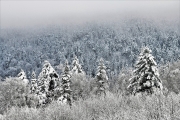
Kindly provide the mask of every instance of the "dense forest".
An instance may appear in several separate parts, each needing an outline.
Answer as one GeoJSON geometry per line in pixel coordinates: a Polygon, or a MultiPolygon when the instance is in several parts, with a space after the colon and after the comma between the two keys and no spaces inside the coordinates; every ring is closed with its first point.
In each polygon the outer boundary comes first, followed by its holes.
{"type": "Polygon", "coordinates": [[[62,71],[60,66],[64,63],[66,59],[71,63],[75,54],[79,59],[81,64],[87,75],[91,76],[95,76],[95,69],[97,64],[97,60],[102,57],[106,61],[105,63],[108,68],[108,77],[116,76],[120,73],[121,69],[129,67],[133,67],[140,51],[143,46],[147,46],[151,49],[156,60],[159,65],[164,65],[169,62],[177,61],[180,56],[180,42],[179,23],[174,23],[162,22],[160,23],[144,19],[133,19],[129,20],[124,20],[114,23],[89,23],[85,25],[59,26],[54,26],[42,28],[19,29],[2,29],[0,39],[1,42],[0,47],[0,61],[1,59],[0,68],[0,74],[3,79],[9,76],[15,76],[19,73],[21,68],[25,71],[29,79],[33,69],[37,75],[41,70],[42,64],[44,60],[48,60],[55,68],[60,74],[62,71]]]}
{"type": "Polygon", "coordinates": [[[107,119],[111,120],[115,119],[126,120],[133,119],[144,120],[179,119],[180,105],[180,80],[180,31],[179,33],[180,24],[175,22],[171,23],[163,21],[157,22],[144,19],[133,19],[129,20],[124,20],[113,23],[90,23],[83,25],[78,25],[51,26],[43,28],[15,29],[2,29],[0,36],[0,102],[0,118],[10,120],[16,119],[21,120],[27,119],[32,120],[36,119],[43,120],[55,119],[80,120],[102,120],[107,119]]]}

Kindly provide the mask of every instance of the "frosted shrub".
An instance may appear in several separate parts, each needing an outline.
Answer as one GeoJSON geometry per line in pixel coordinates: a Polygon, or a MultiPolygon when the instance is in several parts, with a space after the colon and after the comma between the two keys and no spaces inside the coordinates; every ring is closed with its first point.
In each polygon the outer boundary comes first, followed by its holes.
{"type": "Polygon", "coordinates": [[[17,78],[5,78],[7,79],[3,82],[1,82],[0,87],[0,113],[2,113],[6,111],[13,106],[17,106],[21,107],[23,106],[36,107],[37,105],[37,99],[34,95],[30,95],[29,92],[29,87],[25,85],[23,81],[21,79],[17,78]]]}
{"type": "Polygon", "coordinates": [[[90,83],[87,79],[85,75],[79,74],[73,74],[71,79],[72,81],[72,86],[71,84],[72,92],[72,96],[74,100],[83,99],[87,98],[88,97],[89,97],[91,91],[90,90],[90,83]]]}

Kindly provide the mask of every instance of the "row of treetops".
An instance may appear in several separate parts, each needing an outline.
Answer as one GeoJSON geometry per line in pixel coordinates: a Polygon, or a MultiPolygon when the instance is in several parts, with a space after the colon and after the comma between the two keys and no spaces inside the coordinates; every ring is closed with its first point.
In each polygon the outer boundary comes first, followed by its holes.
{"type": "MultiPolygon", "coordinates": [[[[30,86],[30,89],[31,93],[37,95],[39,98],[39,103],[41,104],[45,104],[49,102],[49,101],[56,100],[60,102],[60,103],[67,104],[71,105],[71,93],[73,92],[71,89],[71,80],[72,74],[85,76],[85,72],[83,71],[81,66],[77,57],[75,55],[75,57],[72,63],[72,67],[71,71],[67,61],[65,62],[63,76],[62,74],[61,80],[57,73],[48,61],[45,61],[42,70],[37,79],[36,80],[36,76],[35,72],[32,72],[32,77],[30,83],[29,82],[24,71],[22,69],[18,76],[26,85],[31,85],[30,86]]],[[[159,73],[157,68],[157,64],[154,59],[149,48],[145,47],[144,47],[141,52],[136,63],[135,69],[133,72],[133,76],[130,80],[129,84],[128,89],[131,93],[135,95],[136,93],[143,92],[150,94],[152,94],[157,90],[161,90],[163,89],[162,82],[159,77],[159,73]]],[[[106,95],[106,91],[107,91],[109,87],[108,84],[108,77],[106,73],[106,67],[103,62],[103,61],[102,57],[99,61],[99,64],[97,68],[96,81],[95,91],[96,95],[102,95],[102,94],[106,95]]]]}

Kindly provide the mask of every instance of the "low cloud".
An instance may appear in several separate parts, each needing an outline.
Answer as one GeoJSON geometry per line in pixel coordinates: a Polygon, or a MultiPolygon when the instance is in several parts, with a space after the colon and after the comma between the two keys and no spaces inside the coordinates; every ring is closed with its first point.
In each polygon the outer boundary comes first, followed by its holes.
{"type": "Polygon", "coordinates": [[[159,19],[172,21],[180,19],[179,10],[180,12],[180,4],[179,0],[175,1],[148,1],[45,1],[0,1],[1,7],[0,13],[1,17],[1,28],[12,28],[40,26],[51,25],[56,25],[73,23],[76,24],[87,22],[96,21],[106,21],[115,20],[128,17],[143,17],[143,18],[159,20],[159,19]]]}

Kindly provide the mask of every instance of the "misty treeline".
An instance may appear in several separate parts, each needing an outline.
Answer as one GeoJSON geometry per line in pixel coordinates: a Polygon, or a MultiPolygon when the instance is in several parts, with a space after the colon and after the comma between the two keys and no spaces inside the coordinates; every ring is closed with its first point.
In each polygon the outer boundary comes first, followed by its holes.
{"type": "MultiPolygon", "coordinates": [[[[104,23],[99,24],[92,23],[82,26],[55,26],[43,28],[26,29],[22,30],[12,29],[1,30],[0,42],[0,78],[2,81],[0,84],[0,114],[4,114],[0,118],[9,120],[17,119],[21,120],[28,119],[30,120],[35,119],[43,120],[54,119],[85,119],[89,120],[96,119],[141,119],[145,120],[154,119],[167,119],[167,120],[179,118],[179,114],[180,108],[179,103],[180,93],[180,63],[179,59],[180,45],[180,34],[178,30],[180,24],[163,22],[161,23],[139,19],[132,19],[134,20],[122,21],[112,24],[104,23]],[[137,67],[145,61],[141,57],[140,51],[146,46],[152,50],[152,57],[145,52],[144,56],[149,56],[150,61],[156,61],[158,66],[158,70],[151,66],[145,65],[145,67],[154,69],[150,72],[157,71],[159,78],[162,82],[163,87],[162,94],[154,94],[145,97],[142,93],[134,96],[130,94],[131,90],[128,89],[129,84],[133,84],[132,79],[137,80],[133,70],[138,71],[137,67]],[[49,93],[57,88],[61,88],[64,83],[69,85],[67,91],[71,91],[72,99],[72,104],[70,108],[68,105],[62,105],[57,102],[61,97],[57,100],[53,99],[45,108],[38,104],[46,97],[49,96],[49,93]],[[54,79],[56,82],[57,77],[62,83],[46,87],[48,88],[55,88],[44,92],[44,86],[39,86],[41,92],[33,93],[32,82],[42,84],[39,82],[54,79]],[[93,88],[99,88],[100,91],[105,89],[98,83],[103,83],[101,76],[104,80],[108,80],[108,88],[105,97],[97,96],[99,94],[94,94],[93,88]],[[83,68],[78,71],[86,74],[82,76],[73,75],[69,78],[68,71],[72,71],[77,72],[75,68],[83,68]],[[49,70],[49,78],[45,79],[44,71],[49,70]],[[74,66],[76,57],[77,56],[79,65],[74,66]],[[27,82],[30,82],[27,87],[22,81],[21,78],[27,82]],[[104,59],[103,63],[98,63],[101,57],[104,59]],[[71,85],[66,81],[71,78],[71,85]],[[139,64],[136,64],[140,55],[139,64]],[[67,67],[69,61],[70,67],[67,67]],[[101,72],[105,74],[103,76],[101,72]]],[[[149,83],[144,80],[143,89],[149,87],[149,83]]],[[[141,76],[141,72],[137,72],[137,76],[141,76]]]]}
{"type": "MultiPolygon", "coordinates": [[[[85,25],[73,26],[75,25],[63,26],[54,26],[42,28],[18,29],[2,29],[0,39],[0,75],[2,80],[9,76],[17,76],[21,69],[25,70],[28,80],[30,77],[33,70],[38,75],[41,71],[44,60],[48,60],[57,72],[60,74],[62,73],[62,67],[66,59],[72,64],[73,56],[77,56],[81,64],[83,69],[88,76],[94,77],[96,72],[97,61],[102,57],[105,61],[105,65],[107,66],[107,73],[110,80],[117,80],[119,74],[123,72],[124,69],[129,69],[134,66],[136,60],[140,52],[142,47],[146,46],[150,48],[155,59],[159,66],[168,66],[165,64],[170,63],[178,60],[180,56],[180,34],[178,30],[180,24],[176,23],[170,23],[163,21],[160,23],[144,19],[133,19],[129,20],[124,20],[114,23],[89,23],[85,25]]],[[[178,86],[174,88],[178,90],[178,86]]]]}

